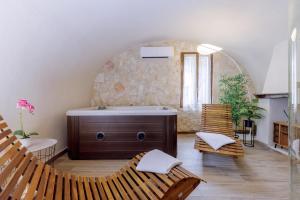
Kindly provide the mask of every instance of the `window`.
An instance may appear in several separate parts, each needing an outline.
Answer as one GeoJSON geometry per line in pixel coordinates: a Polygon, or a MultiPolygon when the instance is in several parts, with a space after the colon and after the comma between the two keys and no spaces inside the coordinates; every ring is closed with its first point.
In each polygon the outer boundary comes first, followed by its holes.
{"type": "Polygon", "coordinates": [[[195,52],[189,52],[187,53],[182,53],[181,59],[182,63],[182,77],[181,100],[181,107],[185,110],[197,111],[201,109],[202,104],[207,103],[211,103],[211,56],[207,55],[200,55],[195,52]]]}

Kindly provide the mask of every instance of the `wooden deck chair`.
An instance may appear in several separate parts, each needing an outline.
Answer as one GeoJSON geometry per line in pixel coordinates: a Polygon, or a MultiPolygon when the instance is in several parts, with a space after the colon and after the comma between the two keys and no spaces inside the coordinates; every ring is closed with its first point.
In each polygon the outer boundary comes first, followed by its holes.
{"type": "Polygon", "coordinates": [[[216,151],[212,148],[200,138],[196,136],[194,148],[202,152],[218,153],[219,154],[234,156],[236,157],[244,155],[244,151],[240,140],[234,138],[234,134],[232,120],[231,107],[230,105],[214,104],[203,104],[202,108],[201,121],[200,131],[205,132],[218,133],[223,134],[232,138],[236,140],[236,143],[225,145],[216,151]]]}
{"type": "Polygon", "coordinates": [[[147,173],[136,171],[136,166],[144,154],[137,155],[124,167],[110,176],[104,177],[90,177],[73,175],[53,168],[49,165],[37,160],[37,158],[23,146],[7,127],[7,125],[0,115],[0,164],[1,168],[0,177],[0,200],[13,199],[24,199],[29,200],[33,199],[40,200],[44,199],[48,200],[53,199],[77,200],[124,199],[171,199],[184,199],[196,188],[201,181],[201,179],[179,166],[172,169],[170,173],[166,174],[147,173]]]}

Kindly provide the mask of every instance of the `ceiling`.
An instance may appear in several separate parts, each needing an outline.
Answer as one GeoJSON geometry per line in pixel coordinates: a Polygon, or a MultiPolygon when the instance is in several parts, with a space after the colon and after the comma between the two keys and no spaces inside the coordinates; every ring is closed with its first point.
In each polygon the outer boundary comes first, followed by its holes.
{"type": "Polygon", "coordinates": [[[62,59],[75,59],[79,57],[87,62],[82,66],[74,64],[70,61],[63,67],[83,72],[90,69],[94,71],[109,57],[139,43],[160,40],[176,39],[202,43],[210,43],[220,46],[247,70],[254,82],[259,92],[262,88],[272,53],[273,46],[287,37],[287,1],[283,0],[164,0],[115,0],[87,1],[77,0],[15,1],[0,1],[0,41],[2,50],[12,53],[16,56],[21,53],[29,54],[29,52],[39,55],[44,50],[43,59],[56,59],[57,63],[62,59]],[[13,42],[19,44],[14,48],[6,48],[13,42]],[[85,69],[74,69],[81,67],[85,69]]]}

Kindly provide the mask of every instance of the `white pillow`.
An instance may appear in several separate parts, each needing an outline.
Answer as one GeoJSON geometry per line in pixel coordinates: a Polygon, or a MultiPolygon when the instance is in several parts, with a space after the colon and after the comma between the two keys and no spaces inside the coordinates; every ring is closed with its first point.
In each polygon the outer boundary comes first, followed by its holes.
{"type": "Polygon", "coordinates": [[[223,146],[229,144],[236,143],[234,142],[236,141],[231,138],[222,134],[214,133],[202,132],[198,132],[195,134],[199,137],[210,146],[215,150],[217,150],[223,146]]]}
{"type": "Polygon", "coordinates": [[[182,164],[182,162],[176,158],[173,157],[159,150],[155,149],[145,154],[142,158],[138,164],[136,168],[137,171],[149,172],[166,174],[169,173],[172,168],[178,165],[182,164]]]}

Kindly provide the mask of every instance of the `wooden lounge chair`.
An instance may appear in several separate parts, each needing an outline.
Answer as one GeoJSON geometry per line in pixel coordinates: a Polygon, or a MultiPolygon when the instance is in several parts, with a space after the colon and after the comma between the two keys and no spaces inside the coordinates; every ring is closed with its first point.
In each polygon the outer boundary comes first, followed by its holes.
{"type": "Polygon", "coordinates": [[[194,148],[202,152],[218,153],[219,154],[234,156],[236,157],[244,155],[244,151],[240,140],[234,138],[234,134],[232,122],[231,106],[227,105],[217,104],[203,104],[202,108],[201,121],[200,131],[205,132],[218,133],[223,134],[232,138],[236,140],[236,143],[225,145],[216,151],[212,148],[200,138],[196,136],[195,144],[194,148]]]}
{"type": "Polygon", "coordinates": [[[24,199],[28,200],[33,199],[53,199],[78,200],[120,199],[184,199],[197,187],[201,180],[196,176],[179,166],[172,169],[169,174],[144,173],[136,171],[136,166],[144,154],[137,155],[124,167],[112,175],[107,177],[94,177],[76,176],[53,168],[49,165],[37,160],[16,138],[7,127],[7,125],[0,115],[0,187],[0,200],[13,199],[24,199]]]}

